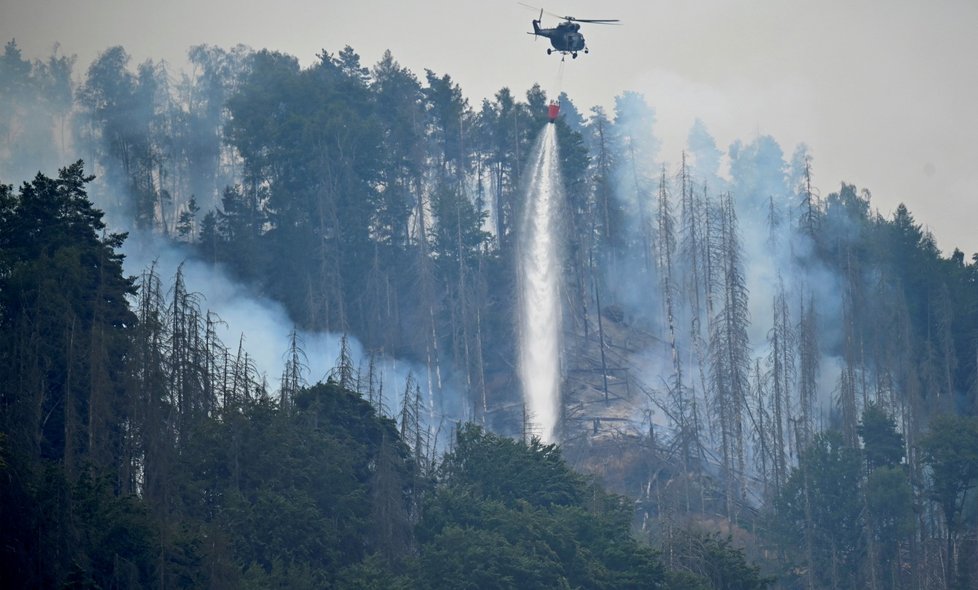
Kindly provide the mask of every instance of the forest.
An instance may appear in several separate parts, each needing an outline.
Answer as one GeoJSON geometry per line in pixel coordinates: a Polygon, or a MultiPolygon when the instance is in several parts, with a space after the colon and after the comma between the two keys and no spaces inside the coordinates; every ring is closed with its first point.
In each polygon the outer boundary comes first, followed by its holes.
{"type": "Polygon", "coordinates": [[[348,46],[303,68],[295,57],[263,48],[192,46],[185,71],[152,60],[135,65],[123,47],[107,48],[85,69],[59,50],[44,58],[26,57],[11,39],[0,56],[0,579],[7,588],[496,588],[978,589],[978,255],[944,254],[904,204],[886,215],[873,208],[871,192],[841,181],[823,196],[816,184],[816,158],[801,144],[788,156],[770,135],[720,147],[699,120],[679,154],[661,154],[654,107],[640,93],[622,92],[612,108],[579,109],[565,93],[556,125],[561,182],[561,410],[553,441],[542,440],[519,383],[518,240],[534,143],[547,121],[548,94],[538,85],[518,94],[505,87],[474,106],[448,73],[415,74],[388,53],[370,67],[348,46]],[[277,366],[267,366],[248,350],[272,336],[243,333],[209,306],[208,281],[192,283],[191,263],[231,279],[236,291],[280,304],[289,320],[276,328],[277,366]],[[160,259],[134,267],[135,243],[151,243],[160,259]],[[339,342],[335,355],[309,354],[321,333],[339,342]],[[169,269],[164,252],[185,261],[169,269]]]}

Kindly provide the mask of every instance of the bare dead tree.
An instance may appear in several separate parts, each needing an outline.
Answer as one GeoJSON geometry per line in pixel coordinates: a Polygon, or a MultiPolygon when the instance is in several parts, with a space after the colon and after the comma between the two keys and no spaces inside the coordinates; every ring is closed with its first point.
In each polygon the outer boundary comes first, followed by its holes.
{"type": "Polygon", "coordinates": [[[301,389],[306,384],[303,375],[308,369],[308,360],[304,351],[301,346],[297,330],[293,327],[289,339],[289,347],[286,353],[286,363],[280,383],[280,408],[287,414],[291,412],[292,403],[295,397],[301,389]]]}
{"type": "Polygon", "coordinates": [[[773,305],[774,324],[768,335],[769,353],[767,361],[770,387],[770,406],[773,440],[772,449],[774,485],[774,492],[778,493],[787,480],[788,464],[786,453],[793,446],[790,434],[785,433],[792,421],[791,400],[796,378],[795,350],[796,346],[796,337],[787,302],[783,280],[779,273],[778,289],[775,295],[773,305]]]}
{"type": "MultiPolygon", "coordinates": [[[[683,361],[677,329],[678,293],[679,288],[675,280],[674,267],[677,251],[675,224],[667,186],[665,167],[663,167],[657,201],[657,210],[656,259],[663,300],[664,311],[672,362],[672,373],[667,384],[674,417],[682,451],[681,456],[684,480],[688,482],[691,463],[699,453],[699,427],[694,405],[684,379],[683,361]]],[[[685,167],[681,173],[685,176],[685,167]]]]}
{"type": "Polygon", "coordinates": [[[810,238],[814,239],[818,229],[818,225],[821,206],[817,190],[812,186],[812,160],[811,156],[806,154],[805,159],[805,167],[802,186],[799,188],[801,213],[798,220],[799,229],[810,238]]]}
{"type": "Polygon", "coordinates": [[[744,431],[744,414],[749,388],[750,352],[747,328],[749,324],[748,295],[741,258],[740,244],[737,233],[737,221],[731,195],[721,195],[714,217],[716,246],[712,251],[717,272],[713,287],[717,300],[717,307],[710,326],[710,365],[711,405],[719,426],[720,434],[722,468],[725,490],[727,517],[736,520],[736,506],[743,501],[746,493],[744,431]]]}
{"type": "Polygon", "coordinates": [[[799,360],[799,389],[800,431],[796,441],[796,448],[801,449],[805,448],[811,441],[815,431],[815,407],[817,392],[817,378],[819,359],[816,318],[814,302],[810,295],[807,306],[802,296],[800,306],[800,318],[798,326],[799,360]]]}

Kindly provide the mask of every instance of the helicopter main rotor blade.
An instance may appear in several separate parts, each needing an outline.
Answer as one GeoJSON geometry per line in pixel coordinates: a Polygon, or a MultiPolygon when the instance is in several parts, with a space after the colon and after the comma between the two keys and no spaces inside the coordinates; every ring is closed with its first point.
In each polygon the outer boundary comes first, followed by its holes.
{"type": "Polygon", "coordinates": [[[620,24],[619,19],[583,19],[577,18],[570,16],[565,16],[560,18],[562,18],[568,21],[584,23],[597,24],[620,24]]]}
{"type": "Polygon", "coordinates": [[[516,2],[519,4],[534,11],[540,10],[541,18],[543,14],[547,14],[549,16],[556,18],[564,18],[559,15],[545,10],[541,7],[530,5],[526,3],[522,2],[516,2]]]}

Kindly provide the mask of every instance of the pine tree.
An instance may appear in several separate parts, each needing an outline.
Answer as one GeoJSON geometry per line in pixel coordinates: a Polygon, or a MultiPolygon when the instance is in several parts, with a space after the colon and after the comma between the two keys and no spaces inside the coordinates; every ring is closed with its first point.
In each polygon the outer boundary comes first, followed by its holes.
{"type": "Polygon", "coordinates": [[[614,267],[614,259],[622,255],[621,249],[625,246],[627,240],[624,225],[624,212],[614,194],[614,171],[617,166],[612,141],[612,126],[605,113],[600,107],[594,107],[588,127],[592,132],[591,149],[594,153],[594,168],[593,172],[594,192],[595,238],[602,247],[606,249],[612,258],[611,263],[614,267]]]}
{"type": "Polygon", "coordinates": [[[956,552],[957,535],[960,528],[959,516],[963,510],[967,492],[978,484],[978,424],[974,418],[950,416],[940,416],[932,422],[930,432],[920,440],[923,461],[932,469],[930,492],[932,498],[940,507],[944,521],[946,544],[943,559],[945,588],[954,588],[957,557],[956,552]]]}
{"type": "Polygon", "coordinates": [[[3,408],[5,431],[12,432],[11,445],[28,456],[62,461],[70,478],[85,461],[118,474],[122,433],[110,426],[125,418],[129,405],[124,395],[125,372],[115,359],[126,358],[129,334],[137,321],[126,305],[126,298],[136,293],[131,279],[122,276],[122,255],[117,253],[125,234],[106,234],[101,212],[89,202],[85,186],[94,178],[85,175],[81,161],[62,169],[55,180],[38,174],[32,182],[24,184],[16,196],[8,185],[0,189],[0,221],[3,225],[0,297],[0,326],[3,330],[4,395],[3,408]]]}
{"type": "Polygon", "coordinates": [[[0,503],[5,507],[0,525],[0,567],[5,573],[5,581],[16,586],[59,586],[67,580],[72,560],[84,561],[95,551],[84,527],[92,502],[128,488],[134,476],[132,428],[140,424],[129,395],[125,363],[137,320],[126,301],[137,294],[132,279],[123,275],[121,248],[125,235],[106,233],[102,215],[88,200],[86,187],[92,180],[80,161],[60,170],[57,179],[39,174],[15,193],[10,186],[0,184],[0,438],[3,442],[4,484],[0,486],[0,503]],[[96,493],[83,490],[94,478],[106,484],[96,493]]]}
{"type": "Polygon", "coordinates": [[[631,237],[639,246],[644,269],[649,275],[653,272],[654,260],[652,231],[655,225],[651,208],[652,196],[652,183],[647,170],[654,170],[654,161],[659,144],[652,134],[655,117],[654,109],[648,106],[643,96],[633,92],[626,92],[615,98],[614,140],[616,149],[621,156],[617,160],[618,167],[616,171],[620,195],[626,205],[626,214],[632,217],[631,237]]]}

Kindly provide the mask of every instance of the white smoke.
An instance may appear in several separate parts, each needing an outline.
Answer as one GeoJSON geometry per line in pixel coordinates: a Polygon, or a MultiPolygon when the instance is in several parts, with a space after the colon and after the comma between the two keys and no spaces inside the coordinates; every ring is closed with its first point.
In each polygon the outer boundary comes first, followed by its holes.
{"type": "MultiPolygon", "coordinates": [[[[171,285],[179,269],[182,273],[187,291],[199,295],[201,309],[217,315],[222,322],[215,327],[219,339],[232,351],[236,351],[240,338],[251,362],[273,391],[277,390],[290,346],[290,337],[295,325],[281,304],[255,293],[248,287],[234,280],[221,266],[199,260],[190,249],[156,235],[138,232],[130,235],[122,249],[125,255],[124,270],[128,275],[138,275],[153,264],[165,288],[171,285]]],[[[309,384],[325,381],[340,357],[343,334],[304,331],[296,329],[298,340],[306,358],[305,381],[309,384]]],[[[409,375],[413,375],[415,383],[424,383],[425,368],[413,363],[389,357],[375,358],[375,370],[383,386],[383,406],[392,414],[398,411],[409,375]]],[[[369,364],[369,354],[355,337],[346,335],[347,345],[355,367],[365,372],[369,364]]],[[[445,420],[457,421],[457,416],[445,416],[445,420]]]]}

